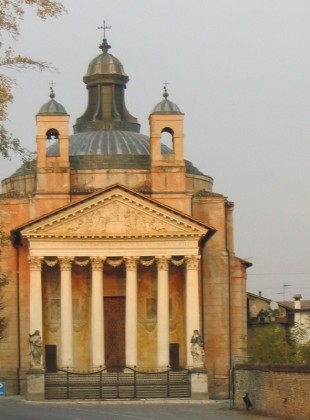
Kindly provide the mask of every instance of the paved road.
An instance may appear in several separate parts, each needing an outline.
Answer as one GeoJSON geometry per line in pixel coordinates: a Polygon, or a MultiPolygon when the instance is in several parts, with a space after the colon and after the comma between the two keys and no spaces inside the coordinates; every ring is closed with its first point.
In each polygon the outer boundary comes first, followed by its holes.
{"type": "Polygon", "coordinates": [[[7,398],[5,397],[0,399],[0,419],[5,420],[114,420],[193,420],[197,419],[218,420],[261,420],[270,418],[245,412],[240,412],[230,409],[228,402],[210,402],[206,403],[194,402],[160,402],[156,401],[138,402],[82,402],[78,401],[72,402],[30,402],[17,398],[7,398]]]}

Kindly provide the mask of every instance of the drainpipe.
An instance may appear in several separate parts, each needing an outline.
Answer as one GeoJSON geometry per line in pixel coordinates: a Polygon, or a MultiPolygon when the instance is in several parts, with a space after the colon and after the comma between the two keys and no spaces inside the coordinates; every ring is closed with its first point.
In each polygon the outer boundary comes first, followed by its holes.
{"type": "MultiPolygon", "coordinates": [[[[200,288],[201,294],[200,298],[201,314],[201,321],[202,335],[204,343],[205,345],[205,332],[204,311],[204,271],[203,256],[203,252],[206,242],[216,233],[216,229],[209,227],[209,229],[207,233],[199,242],[200,264],[200,284],[201,290],[200,288]]],[[[191,216],[194,217],[193,212],[193,198],[191,201],[191,216]]]]}
{"type": "Polygon", "coordinates": [[[204,238],[202,238],[199,244],[200,262],[200,269],[201,273],[200,280],[201,294],[200,298],[201,308],[201,324],[203,340],[205,340],[205,332],[204,311],[204,271],[203,256],[203,252],[206,242],[215,234],[216,230],[212,228],[210,228],[208,232],[204,238]]]}
{"type": "MultiPolygon", "coordinates": [[[[201,328],[201,334],[203,338],[204,345],[205,345],[205,341],[204,320],[204,284],[203,279],[204,277],[203,272],[204,274],[203,267],[203,251],[205,243],[207,239],[208,238],[205,238],[200,241],[199,245],[200,263],[200,292],[201,290],[200,297],[200,308],[201,328]]],[[[191,203],[191,217],[194,217],[193,206],[193,198],[192,196],[191,203]]]]}
{"type": "Polygon", "coordinates": [[[17,292],[16,296],[17,306],[17,335],[18,343],[17,341],[18,351],[18,357],[17,376],[17,395],[20,395],[21,391],[20,386],[20,381],[21,359],[21,353],[20,332],[20,268],[20,264],[19,262],[20,254],[18,245],[13,244],[15,245],[13,245],[16,251],[16,272],[17,292]]]}
{"type": "Polygon", "coordinates": [[[203,338],[204,345],[205,345],[205,341],[204,318],[204,282],[203,259],[203,253],[204,243],[202,243],[199,248],[200,256],[200,280],[201,294],[200,292],[201,298],[201,324],[201,334],[203,338]]]}
{"type": "Polygon", "coordinates": [[[227,270],[228,290],[228,312],[229,342],[229,393],[229,397],[231,400],[231,394],[232,386],[231,382],[232,362],[232,336],[231,313],[231,275],[230,260],[231,260],[229,247],[228,246],[228,231],[227,220],[228,214],[227,209],[230,204],[231,203],[227,202],[225,204],[225,248],[227,255],[227,262],[228,266],[227,270]]]}

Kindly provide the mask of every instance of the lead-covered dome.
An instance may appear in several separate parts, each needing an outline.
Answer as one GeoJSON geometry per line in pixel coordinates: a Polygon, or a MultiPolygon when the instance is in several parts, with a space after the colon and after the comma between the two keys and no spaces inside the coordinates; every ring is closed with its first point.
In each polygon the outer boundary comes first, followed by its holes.
{"type": "MultiPolygon", "coordinates": [[[[104,130],[93,131],[74,134],[69,137],[69,155],[71,169],[83,169],[142,169],[149,170],[151,166],[150,151],[150,140],[148,136],[138,133],[127,131],[104,130]]],[[[186,160],[186,172],[190,174],[199,175],[204,175],[191,162],[186,160]]],[[[163,155],[169,155],[173,151],[163,143],[160,150],[163,155]]],[[[48,150],[51,156],[56,152],[56,145],[51,145],[48,150]]]]}
{"type": "Polygon", "coordinates": [[[179,108],[176,104],[171,101],[167,99],[169,95],[167,91],[166,87],[164,87],[164,93],[163,95],[164,99],[155,106],[152,111],[152,114],[182,114],[181,110],[179,108]]]}
{"type": "MultiPolygon", "coordinates": [[[[74,128],[74,134],[69,137],[69,154],[70,168],[77,171],[82,170],[128,169],[141,170],[150,170],[151,166],[150,145],[149,137],[140,133],[140,125],[137,119],[128,112],[125,103],[125,93],[126,85],[129,79],[124,70],[122,63],[115,57],[107,52],[110,48],[105,37],[100,46],[102,53],[90,62],[84,80],[88,93],[88,105],[83,115],[77,119],[74,128]]],[[[164,99],[154,107],[153,113],[182,114],[178,106],[168,99],[168,94],[165,87],[164,94],[164,99]]],[[[55,95],[51,87],[51,100],[40,108],[39,114],[67,114],[65,108],[55,100],[55,95]]],[[[29,166],[23,165],[13,176],[28,175],[36,171],[35,160],[29,166]]],[[[197,175],[204,175],[190,162],[185,160],[187,173],[197,175]]],[[[53,156],[58,154],[58,145],[54,143],[48,147],[48,155],[53,156]]],[[[162,143],[160,152],[164,155],[169,155],[173,151],[162,143]]]]}
{"type": "Polygon", "coordinates": [[[119,59],[108,53],[108,49],[110,48],[105,38],[100,46],[103,52],[98,56],[93,59],[89,64],[85,77],[96,75],[119,75],[127,77],[123,66],[119,59]]]}
{"type": "Polygon", "coordinates": [[[55,94],[52,87],[51,86],[50,101],[42,105],[38,113],[38,115],[68,115],[63,105],[62,105],[53,98],[55,98],[55,94]]]}
{"type": "Polygon", "coordinates": [[[83,79],[88,91],[88,102],[87,109],[81,117],[77,118],[74,130],[75,134],[84,132],[104,130],[130,131],[139,133],[140,129],[140,125],[135,117],[132,116],[128,111],[125,104],[125,95],[124,90],[129,79],[124,70],[122,63],[115,57],[108,53],[110,46],[105,38],[100,46],[102,53],[91,61],[88,67],[87,72],[83,79]]]}

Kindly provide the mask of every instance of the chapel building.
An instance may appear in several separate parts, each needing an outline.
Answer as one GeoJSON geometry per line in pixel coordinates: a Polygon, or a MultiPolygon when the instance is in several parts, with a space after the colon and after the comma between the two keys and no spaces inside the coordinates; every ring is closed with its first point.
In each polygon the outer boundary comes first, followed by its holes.
{"type": "Polygon", "coordinates": [[[0,341],[0,379],[6,381],[8,394],[27,393],[27,376],[32,369],[51,370],[61,368],[86,371],[105,367],[124,366],[151,371],[183,368],[207,372],[210,398],[227,398],[229,394],[229,377],[233,357],[244,354],[247,327],[246,314],[246,269],[250,264],[234,255],[233,220],[233,203],[212,190],[213,180],[184,158],[184,116],[179,107],[170,100],[165,88],[163,100],[154,107],[149,117],[150,131],[149,136],[141,134],[139,122],[127,110],[125,104],[125,88],[129,79],[120,61],[109,52],[109,45],[104,37],[101,47],[102,53],[92,60],[83,79],[88,92],[88,104],[85,112],[74,124],[74,134],[69,136],[69,116],[51,89],[50,100],[41,107],[36,117],[37,158],[28,166],[24,165],[11,176],[3,181],[0,208],[1,222],[12,238],[11,244],[3,249],[1,257],[2,270],[9,273],[11,280],[5,290],[8,327],[6,337],[0,341]],[[42,352],[29,350],[29,338],[41,339],[42,352]],[[202,339],[200,350],[196,355],[193,349],[193,332],[202,339]],[[171,149],[163,143],[163,132],[171,136],[171,149]]]}

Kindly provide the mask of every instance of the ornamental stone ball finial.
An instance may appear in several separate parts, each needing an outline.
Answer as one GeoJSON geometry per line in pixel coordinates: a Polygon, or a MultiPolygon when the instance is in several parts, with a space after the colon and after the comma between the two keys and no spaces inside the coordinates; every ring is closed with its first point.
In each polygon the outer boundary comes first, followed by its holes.
{"type": "Polygon", "coordinates": [[[168,98],[169,94],[167,90],[167,85],[170,84],[166,81],[162,84],[164,85],[163,87],[164,91],[163,96],[166,100],[168,98]]]}
{"type": "Polygon", "coordinates": [[[50,98],[53,99],[55,98],[55,95],[53,87],[54,87],[55,83],[53,81],[51,82],[50,83],[51,87],[50,88],[50,98]]]}

